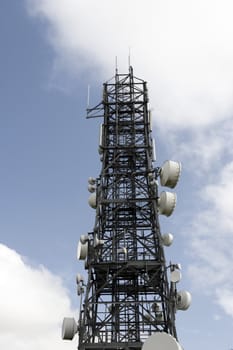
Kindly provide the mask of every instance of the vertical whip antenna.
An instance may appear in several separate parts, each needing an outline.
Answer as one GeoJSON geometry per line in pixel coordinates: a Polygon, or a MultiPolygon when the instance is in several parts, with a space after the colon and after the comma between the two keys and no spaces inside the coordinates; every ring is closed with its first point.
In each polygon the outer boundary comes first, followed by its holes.
{"type": "Polygon", "coordinates": [[[115,73],[118,74],[118,59],[116,55],[115,58],[115,73]]]}
{"type": "Polygon", "coordinates": [[[90,86],[88,83],[87,90],[87,109],[89,109],[90,103],[90,86]]]}

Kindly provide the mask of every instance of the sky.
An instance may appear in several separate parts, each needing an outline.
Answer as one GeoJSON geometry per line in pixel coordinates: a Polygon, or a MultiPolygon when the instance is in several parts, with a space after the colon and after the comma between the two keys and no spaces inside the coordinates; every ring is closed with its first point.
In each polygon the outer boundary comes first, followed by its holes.
{"type": "Polygon", "coordinates": [[[83,272],[83,264],[76,260],[76,248],[80,235],[93,230],[95,212],[88,205],[87,178],[101,173],[98,151],[98,137],[100,120],[86,120],[87,86],[90,85],[90,102],[93,106],[101,100],[102,84],[115,74],[116,55],[119,72],[128,73],[129,54],[135,75],[147,81],[153,120],[153,135],[156,141],[157,159],[156,166],[160,166],[167,159],[182,161],[182,175],[176,190],[178,198],[177,206],[172,216],[160,219],[162,232],[172,232],[175,238],[173,245],[165,250],[167,261],[182,263],[182,278],[179,287],[192,293],[192,305],[188,311],[178,311],[176,324],[179,340],[185,350],[203,349],[228,350],[233,347],[232,329],[233,323],[233,249],[233,181],[233,42],[232,1],[228,0],[133,0],[84,0],[2,0],[0,15],[0,163],[0,273],[0,348],[11,350],[46,350],[52,347],[61,350],[75,349],[78,341],[66,342],[61,340],[61,323],[64,316],[78,318],[79,301],[76,292],[75,277],[78,272],[83,272]]]}

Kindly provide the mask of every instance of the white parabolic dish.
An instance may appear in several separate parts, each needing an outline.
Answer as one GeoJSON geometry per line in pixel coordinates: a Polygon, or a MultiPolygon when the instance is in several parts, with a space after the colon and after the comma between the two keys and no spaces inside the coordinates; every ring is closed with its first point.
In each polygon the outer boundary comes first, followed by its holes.
{"type": "Polygon", "coordinates": [[[180,310],[184,310],[184,311],[188,309],[189,308],[191,304],[192,298],[191,294],[187,291],[179,291],[177,297],[177,309],[180,310]]]}
{"type": "Polygon", "coordinates": [[[172,244],[173,240],[173,235],[170,233],[166,233],[162,235],[162,241],[163,245],[168,246],[170,246],[172,244]]]}
{"type": "Polygon", "coordinates": [[[171,282],[176,283],[180,281],[182,277],[181,272],[179,270],[175,270],[171,272],[170,277],[171,282]]]}
{"type": "Polygon", "coordinates": [[[62,327],[62,339],[65,340],[72,340],[75,334],[77,333],[78,327],[76,323],[74,318],[69,318],[65,317],[63,320],[62,327]]]}
{"type": "Polygon", "coordinates": [[[159,209],[159,213],[163,215],[170,216],[173,212],[175,208],[177,199],[176,194],[171,192],[166,191],[162,191],[160,194],[160,196],[158,204],[159,209]]]}
{"type": "Polygon", "coordinates": [[[182,350],[182,348],[173,336],[164,332],[157,332],[148,338],[145,342],[142,348],[142,350],[182,350]]]}
{"type": "Polygon", "coordinates": [[[162,186],[166,186],[172,188],[174,188],[177,184],[178,183],[181,172],[181,163],[169,160],[164,163],[161,169],[160,178],[160,182],[162,186]]]}
{"type": "Polygon", "coordinates": [[[79,241],[77,249],[77,259],[80,260],[85,260],[87,256],[88,252],[88,243],[83,244],[79,241]]]}
{"type": "Polygon", "coordinates": [[[95,192],[91,194],[88,200],[88,202],[91,208],[96,209],[97,205],[96,198],[96,194],[95,192]]]}

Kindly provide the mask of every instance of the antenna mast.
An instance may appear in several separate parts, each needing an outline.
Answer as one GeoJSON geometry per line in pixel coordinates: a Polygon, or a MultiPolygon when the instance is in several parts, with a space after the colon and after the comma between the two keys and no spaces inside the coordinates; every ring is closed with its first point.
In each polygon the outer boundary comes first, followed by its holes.
{"type": "Polygon", "coordinates": [[[164,247],[172,244],[173,237],[170,233],[162,234],[160,230],[159,215],[170,216],[175,208],[176,196],[175,192],[163,191],[159,194],[158,178],[162,186],[174,188],[178,181],[181,169],[180,162],[166,161],[162,167],[155,167],[154,143],[152,138],[150,112],[148,108],[148,94],[146,82],[133,76],[133,68],[129,66],[129,74],[118,74],[117,70],[114,78],[103,85],[103,101],[95,107],[87,110],[87,118],[103,115],[103,122],[100,127],[99,153],[102,164],[100,175],[96,178],[89,178],[88,188],[90,192],[89,204],[95,211],[95,221],[93,230],[80,238],[78,250],[78,258],[83,261],[88,274],[87,283],[81,275],[77,275],[78,293],[82,299],[78,325],[73,318],[65,318],[63,324],[63,339],[72,339],[75,333],[79,334],[79,350],[103,349],[108,350],[146,350],[159,349],[162,345],[162,350],[180,350],[175,323],[175,314],[178,309],[186,311],[192,299],[187,291],[177,292],[177,285],[181,277],[179,264],[166,264],[164,247]]]}

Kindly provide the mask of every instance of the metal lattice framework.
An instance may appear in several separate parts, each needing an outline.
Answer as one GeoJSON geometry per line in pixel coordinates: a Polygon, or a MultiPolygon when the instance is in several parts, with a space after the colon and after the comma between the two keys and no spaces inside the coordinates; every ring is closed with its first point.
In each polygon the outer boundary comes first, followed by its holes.
{"type": "Polygon", "coordinates": [[[157,206],[158,192],[156,181],[151,186],[151,178],[158,179],[158,168],[153,167],[153,144],[151,132],[150,114],[148,108],[148,95],[146,82],[134,76],[131,66],[128,74],[116,74],[112,80],[104,84],[103,91],[103,101],[93,109],[88,109],[88,118],[103,115],[100,137],[100,151],[102,162],[102,168],[100,176],[96,180],[96,216],[93,232],[88,234],[88,252],[86,264],[88,271],[88,279],[79,320],[79,350],[96,349],[141,349],[145,339],[155,332],[166,332],[177,338],[175,324],[175,302],[167,277],[167,270],[159,223],[157,206]]]}

